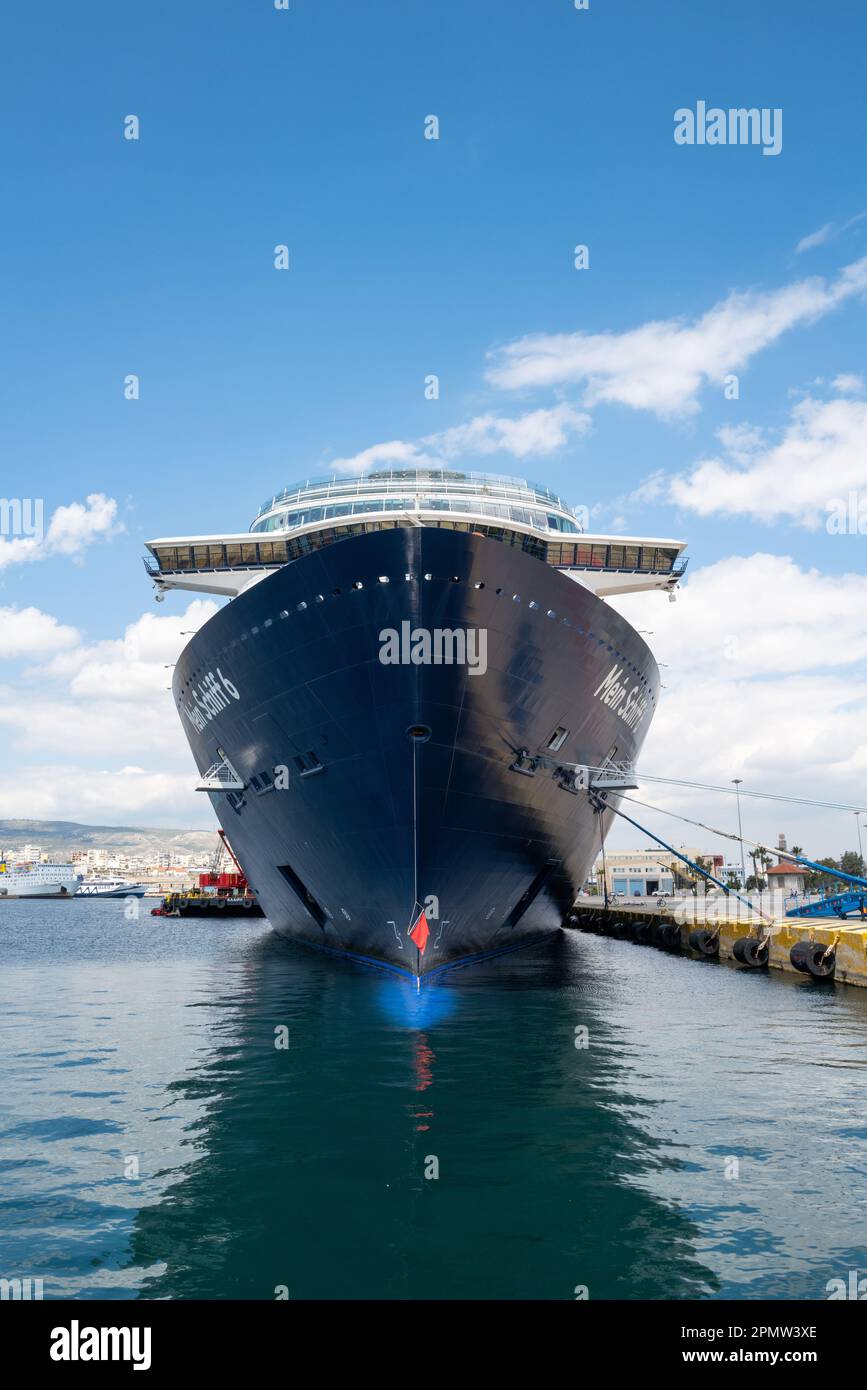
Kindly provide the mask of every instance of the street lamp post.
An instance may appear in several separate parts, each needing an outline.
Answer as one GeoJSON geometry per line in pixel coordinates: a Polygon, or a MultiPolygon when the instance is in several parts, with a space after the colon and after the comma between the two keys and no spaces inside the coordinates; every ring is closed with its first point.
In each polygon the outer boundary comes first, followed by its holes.
{"type": "Polygon", "coordinates": [[[855,814],[858,837],[858,843],[859,857],[864,864],[861,831],[860,812],[856,810],[855,814]]]}
{"type": "Polygon", "coordinates": [[[732,780],[736,790],[738,822],[739,832],[740,850],[742,869],[742,889],[746,892],[746,880],[744,850],[742,831],[741,813],[740,794],[739,789],[743,779],[736,778],[732,780]]]}

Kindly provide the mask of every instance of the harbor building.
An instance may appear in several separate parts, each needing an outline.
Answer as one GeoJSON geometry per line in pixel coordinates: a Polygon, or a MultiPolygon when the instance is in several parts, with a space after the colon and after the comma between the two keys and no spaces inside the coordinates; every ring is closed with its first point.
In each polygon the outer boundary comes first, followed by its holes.
{"type": "MultiPolygon", "coordinates": [[[[602,855],[596,860],[595,875],[599,893],[603,892],[603,881],[609,895],[621,893],[628,897],[647,897],[659,892],[671,893],[690,886],[694,876],[676,855],[661,848],[620,851],[606,851],[604,871],[602,855]]],[[[695,847],[681,846],[678,851],[691,861],[710,865],[712,872],[718,876],[723,863],[722,856],[714,855],[695,847]]]]}
{"type": "Polygon", "coordinates": [[[803,893],[811,871],[802,865],[791,863],[781,862],[767,870],[768,887],[775,892],[794,893],[803,893]]]}

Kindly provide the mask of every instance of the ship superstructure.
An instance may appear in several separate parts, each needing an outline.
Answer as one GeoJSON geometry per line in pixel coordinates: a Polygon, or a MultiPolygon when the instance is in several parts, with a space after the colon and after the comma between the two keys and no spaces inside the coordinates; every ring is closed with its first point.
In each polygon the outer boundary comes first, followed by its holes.
{"type": "Polygon", "coordinates": [[[381,470],[351,478],[334,476],[293,484],[263,502],[248,532],[165,538],[148,543],[147,569],[160,592],[175,588],[233,597],[280,567],[348,537],[416,526],[466,532],[494,539],[553,566],[600,597],[649,589],[675,589],[685,567],[683,541],[585,533],[562,498],[541,484],[492,474],[426,469],[381,470]]]}

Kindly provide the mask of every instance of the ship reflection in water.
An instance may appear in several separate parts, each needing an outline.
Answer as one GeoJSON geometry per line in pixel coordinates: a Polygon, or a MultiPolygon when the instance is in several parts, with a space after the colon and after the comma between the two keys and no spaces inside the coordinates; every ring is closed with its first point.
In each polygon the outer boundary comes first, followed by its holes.
{"type": "MultiPolygon", "coordinates": [[[[442,980],[428,983],[422,989],[406,979],[384,977],[379,983],[379,1005],[388,1023],[398,1028],[411,1030],[410,1042],[416,1092],[425,1092],[433,1085],[436,1056],[425,1030],[442,1024],[452,1016],[459,1003],[459,994],[442,980]]],[[[419,1133],[430,1131],[435,1112],[429,1108],[420,1108],[416,1102],[407,1107],[411,1118],[416,1121],[415,1130],[419,1133]]]]}
{"type": "Polygon", "coordinates": [[[213,1001],[228,1026],[224,1043],[177,1091],[196,1094],[203,1109],[189,1137],[199,1154],[157,1205],[139,1214],[132,1245],[135,1266],[165,1269],[142,1288],[146,1297],[273,1297],[279,1288],[298,1298],[573,1298],[576,1285],[594,1286],[598,1296],[655,1295],[661,1264],[675,1296],[711,1294],[716,1281],[693,1252],[699,1232],[674,1206],[653,1196],[647,1177],[673,1161],[664,1144],[644,1131],[621,1045],[598,1011],[581,970],[574,937],[452,974],[421,988],[266,940],[249,957],[242,1001],[213,1001]],[[589,1026],[598,1046],[579,1053],[573,1043],[578,1019],[589,1026]],[[274,1028],[287,1025],[289,1049],[273,1047],[274,1028]]]}
{"type": "Polygon", "coordinates": [[[127,922],[116,903],[8,906],[0,954],[0,1040],[4,1073],[1,1265],[44,1278],[46,1297],[272,1299],[284,1288],[291,1298],[572,1298],[585,1285],[591,1299],[722,1297],[824,1298],[826,1281],[867,1265],[851,1223],[852,1207],[867,1200],[867,1134],[857,1118],[864,1086],[866,1002],[859,992],[739,973],[596,937],[562,933],[523,952],[447,974],[421,988],[283,943],[262,923],[127,922]],[[791,1192],[812,1193],[792,1218],[791,1192]],[[797,1053],[800,1086],[792,1089],[790,1057],[797,1053]],[[576,1047],[576,1029],[585,1027],[590,1046],[576,1047]],[[727,1180],[736,1156],[741,1177],[727,1180]]]}

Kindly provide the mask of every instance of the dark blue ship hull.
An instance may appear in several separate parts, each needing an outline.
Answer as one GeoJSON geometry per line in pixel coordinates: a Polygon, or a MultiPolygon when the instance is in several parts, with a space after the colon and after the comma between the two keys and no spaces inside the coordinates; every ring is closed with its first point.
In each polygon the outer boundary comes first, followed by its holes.
{"type": "Polygon", "coordinates": [[[565,764],[634,761],[652,717],[658,686],[657,666],[644,642],[615,611],[556,569],[495,539],[431,527],[401,527],[342,540],[271,573],[214,615],[189,644],[175,668],[174,694],[200,773],[225,756],[244,782],[244,791],[210,793],[219,820],[273,928],[281,935],[421,975],[463,958],[509,948],[560,925],[600,848],[600,818],[565,764]],[[486,671],[463,664],[382,664],[383,631],[399,632],[406,621],[414,632],[461,629],[487,633],[486,671]],[[422,953],[408,934],[423,907],[431,930],[422,953]],[[558,750],[547,749],[557,730],[568,732],[558,750]]]}

